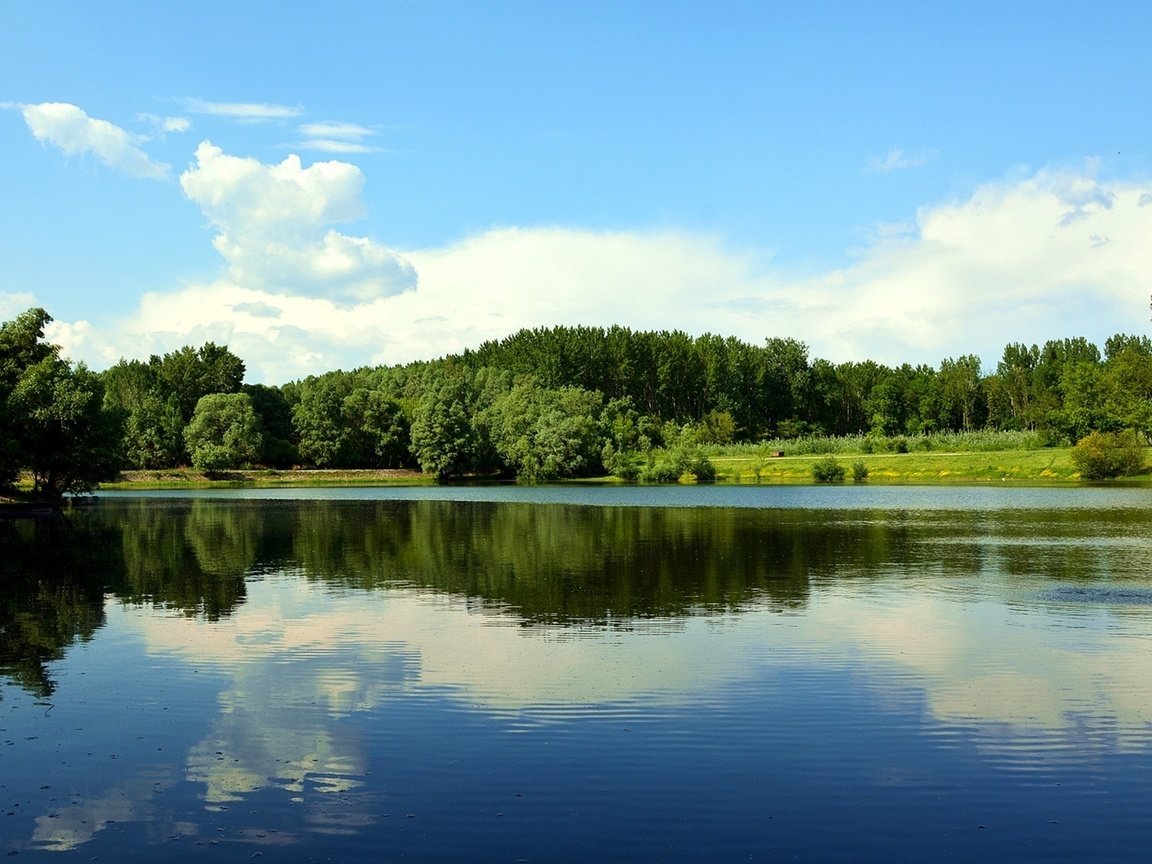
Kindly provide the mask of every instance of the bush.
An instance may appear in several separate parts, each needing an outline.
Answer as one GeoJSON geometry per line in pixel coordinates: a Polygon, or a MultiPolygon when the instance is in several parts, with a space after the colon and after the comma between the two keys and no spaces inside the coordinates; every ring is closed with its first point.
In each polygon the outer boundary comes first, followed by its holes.
{"type": "Polygon", "coordinates": [[[1071,456],[1083,479],[1090,480],[1104,479],[1135,474],[1144,467],[1143,445],[1135,430],[1126,430],[1120,433],[1093,432],[1079,440],[1072,451],[1071,456]]]}
{"type": "Polygon", "coordinates": [[[852,466],[852,471],[853,481],[856,483],[861,483],[866,481],[869,472],[867,466],[861,461],[855,461],[852,466]]]}
{"type": "Polygon", "coordinates": [[[834,456],[828,456],[814,463],[812,468],[813,478],[816,483],[842,483],[845,478],[845,468],[834,456]]]}

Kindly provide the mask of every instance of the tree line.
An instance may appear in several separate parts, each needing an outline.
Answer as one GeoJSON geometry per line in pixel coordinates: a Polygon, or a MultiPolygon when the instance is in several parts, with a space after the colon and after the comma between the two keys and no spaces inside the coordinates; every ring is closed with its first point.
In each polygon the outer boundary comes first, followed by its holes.
{"type": "Polygon", "coordinates": [[[975,354],[943,359],[938,366],[904,364],[894,368],[871,361],[837,363],[810,357],[807,345],[793,338],[768,338],[760,345],[710,334],[694,337],[680,331],[635,331],[623,326],[530,328],[452,356],[405,365],[339,370],[275,386],[244,384],[245,363],[227,348],[210,342],[141,360],[122,360],[101,374],[69,363],[43,339],[48,313],[35,308],[0,326],[0,485],[11,485],[20,469],[31,471],[38,491],[48,495],[84,490],[117,468],[157,469],[189,464],[208,471],[237,467],[416,468],[442,479],[479,474],[535,481],[610,473],[629,479],[669,480],[690,472],[704,482],[715,476],[704,449],[711,445],[824,435],[914,436],[979,429],[1036,431],[1050,445],[1070,444],[1092,432],[1152,433],[1152,339],[1118,333],[1099,347],[1083,338],[1049,340],[1043,346],[1009,343],[994,369],[985,371],[975,354]]]}

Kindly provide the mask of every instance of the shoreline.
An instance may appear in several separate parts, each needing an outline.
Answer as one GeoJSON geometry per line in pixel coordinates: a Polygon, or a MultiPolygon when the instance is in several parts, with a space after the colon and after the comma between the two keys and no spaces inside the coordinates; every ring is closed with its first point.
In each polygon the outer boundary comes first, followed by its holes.
{"type": "MultiPolygon", "coordinates": [[[[844,484],[853,486],[849,470],[856,461],[861,463],[869,470],[864,485],[970,485],[1075,486],[1095,485],[1101,481],[1083,481],[1071,460],[1070,448],[1044,450],[857,454],[832,454],[849,472],[844,484]]],[[[97,488],[110,490],[251,487],[436,486],[435,478],[413,469],[254,469],[205,472],[190,468],[125,471],[117,481],[102,484],[97,488]]],[[[711,456],[717,470],[718,485],[815,485],[811,466],[828,454],[786,456],[763,459],[744,454],[711,456]]],[[[1131,486],[1152,486],[1152,469],[1147,468],[1139,475],[1104,482],[1108,485],[1131,486]]],[[[557,481],[561,484],[622,484],[616,477],[606,476],[557,481]]],[[[492,478],[461,478],[457,482],[491,482],[492,478]]]]}

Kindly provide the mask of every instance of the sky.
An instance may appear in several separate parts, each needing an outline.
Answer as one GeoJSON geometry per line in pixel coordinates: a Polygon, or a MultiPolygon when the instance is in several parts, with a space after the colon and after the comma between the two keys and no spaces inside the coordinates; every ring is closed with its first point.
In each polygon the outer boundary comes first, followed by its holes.
{"type": "Polygon", "coordinates": [[[0,0],[0,321],[39,305],[55,318],[46,335],[70,357],[96,369],[209,341],[230,346],[247,364],[247,381],[277,384],[330,370],[432,359],[531,327],[581,324],[733,335],[750,343],[787,336],[808,344],[811,357],[936,365],[944,358],[976,353],[992,372],[1006,344],[1083,336],[1100,345],[1114,333],[1148,334],[1152,271],[1152,112],[1147,111],[1152,5],[1145,2],[675,2],[376,0],[372,2],[69,2],[0,0]]]}

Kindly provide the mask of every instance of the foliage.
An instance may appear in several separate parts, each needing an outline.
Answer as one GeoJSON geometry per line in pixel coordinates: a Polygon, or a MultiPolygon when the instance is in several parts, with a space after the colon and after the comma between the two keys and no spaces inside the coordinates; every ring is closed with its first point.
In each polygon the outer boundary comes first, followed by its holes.
{"type": "Polygon", "coordinates": [[[665,446],[661,449],[648,451],[646,465],[640,470],[639,479],[653,483],[674,483],[689,475],[696,483],[714,483],[717,475],[715,465],[705,453],[692,427],[687,425],[678,429],[673,426],[664,431],[665,446]]]}
{"type": "Polygon", "coordinates": [[[843,483],[845,478],[845,468],[834,456],[830,455],[813,463],[812,470],[813,480],[817,483],[843,483]]]}
{"type": "Polygon", "coordinates": [[[590,473],[600,467],[600,456],[603,446],[598,418],[602,400],[601,394],[574,387],[546,390],[538,386],[533,379],[525,379],[494,399],[491,405],[478,415],[478,422],[485,427],[490,441],[504,466],[511,470],[519,481],[533,483],[590,473]]]}
{"type": "Polygon", "coordinates": [[[355,389],[343,400],[342,413],[347,435],[345,446],[347,464],[377,468],[402,466],[408,462],[410,425],[399,403],[382,392],[361,387],[355,389]]]}
{"type": "Polygon", "coordinates": [[[1143,468],[1145,462],[1143,444],[1135,430],[1125,430],[1119,433],[1105,432],[1093,432],[1080,439],[1072,450],[1072,458],[1083,479],[1094,480],[1111,478],[1136,474],[1143,468]]]}
{"type": "Polygon", "coordinates": [[[861,461],[855,461],[852,465],[852,474],[853,482],[858,483],[862,483],[866,481],[869,473],[868,467],[861,461]]]}
{"type": "Polygon", "coordinates": [[[440,481],[466,473],[474,468],[480,442],[471,420],[471,409],[475,396],[468,378],[462,371],[444,371],[431,383],[416,407],[411,426],[411,449],[421,469],[440,481]]]}
{"type": "Polygon", "coordinates": [[[104,409],[104,389],[98,376],[82,365],[74,366],[59,356],[59,348],[44,341],[44,329],[53,319],[41,308],[32,308],[0,326],[0,489],[12,489],[21,470],[31,473],[34,496],[54,500],[66,494],[89,492],[101,481],[115,476],[121,462],[121,429],[118,415],[104,409]]]}
{"type": "Polygon", "coordinates": [[[98,376],[81,364],[75,367],[53,354],[24,370],[8,398],[10,417],[17,418],[14,424],[21,465],[31,473],[35,497],[54,500],[64,495],[91,492],[100,481],[115,478],[122,461],[120,445],[122,433],[117,417],[103,408],[103,388],[98,376]]]}
{"type": "Polygon", "coordinates": [[[197,404],[191,421],[185,430],[185,439],[194,467],[208,471],[246,467],[256,462],[260,453],[261,437],[258,419],[249,396],[245,393],[217,393],[201,397],[197,404]]]}

